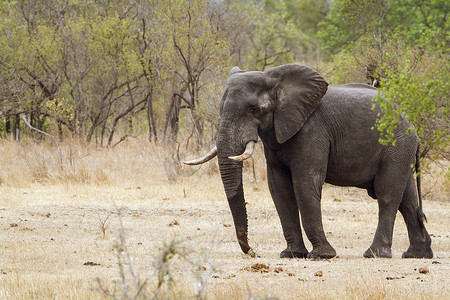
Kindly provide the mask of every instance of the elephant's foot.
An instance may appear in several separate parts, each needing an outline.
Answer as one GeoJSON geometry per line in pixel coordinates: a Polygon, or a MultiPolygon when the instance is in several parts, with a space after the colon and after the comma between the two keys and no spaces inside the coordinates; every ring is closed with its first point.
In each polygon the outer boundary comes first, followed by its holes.
{"type": "Polygon", "coordinates": [[[392,256],[391,249],[388,247],[376,247],[372,246],[364,252],[363,256],[367,258],[373,258],[377,257],[382,258],[392,258],[392,256]]]}
{"type": "Polygon", "coordinates": [[[306,258],[308,254],[307,250],[300,252],[296,251],[292,251],[287,248],[288,249],[283,250],[280,254],[280,258],[306,258]]]}
{"type": "Polygon", "coordinates": [[[336,252],[334,248],[329,245],[325,247],[314,247],[314,249],[308,254],[308,258],[314,258],[316,259],[321,258],[325,259],[330,258],[332,258],[336,256],[336,252]]]}
{"type": "Polygon", "coordinates": [[[299,242],[300,245],[295,246],[291,244],[288,244],[287,248],[280,253],[280,258],[306,258],[308,254],[308,251],[304,245],[303,240],[300,244],[299,242]]]}
{"type": "Polygon", "coordinates": [[[430,246],[428,246],[425,248],[419,249],[418,247],[414,247],[410,246],[407,251],[406,251],[402,254],[402,258],[429,258],[427,259],[433,258],[433,252],[430,246]]]}

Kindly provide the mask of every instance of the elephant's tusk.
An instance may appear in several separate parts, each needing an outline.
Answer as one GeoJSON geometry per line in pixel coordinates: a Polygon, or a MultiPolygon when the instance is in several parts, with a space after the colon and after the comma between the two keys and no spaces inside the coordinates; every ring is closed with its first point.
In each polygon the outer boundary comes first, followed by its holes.
{"type": "Polygon", "coordinates": [[[214,148],[205,155],[202,157],[189,161],[184,161],[183,163],[187,165],[197,165],[202,164],[210,160],[216,156],[217,154],[217,147],[215,146],[214,148]]]}
{"type": "Polygon", "coordinates": [[[241,153],[243,154],[236,156],[232,156],[228,158],[237,161],[243,161],[247,159],[253,154],[255,142],[253,141],[249,141],[251,142],[247,143],[244,153],[241,153]]]}

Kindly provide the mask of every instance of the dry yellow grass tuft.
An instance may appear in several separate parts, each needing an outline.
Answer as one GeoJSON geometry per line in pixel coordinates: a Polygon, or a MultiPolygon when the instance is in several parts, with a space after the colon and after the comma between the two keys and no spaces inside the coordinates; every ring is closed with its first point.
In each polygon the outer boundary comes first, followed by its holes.
{"type": "MultiPolygon", "coordinates": [[[[58,147],[50,144],[17,144],[0,140],[0,299],[104,299],[110,293],[125,299],[137,293],[139,284],[144,284],[138,294],[162,298],[255,299],[450,299],[450,234],[448,224],[450,209],[447,191],[442,185],[446,181],[434,171],[435,179],[424,173],[424,191],[428,194],[423,204],[428,219],[427,228],[433,237],[434,260],[399,259],[408,244],[406,228],[399,213],[394,234],[393,259],[363,259],[361,255],[370,244],[377,223],[377,204],[363,191],[352,188],[341,188],[325,185],[323,195],[323,218],[325,230],[339,257],[330,260],[280,259],[278,255],[285,245],[280,224],[266,185],[264,161],[261,148],[253,160],[245,164],[245,191],[248,204],[250,243],[258,256],[253,258],[242,254],[237,243],[232,222],[215,161],[200,167],[183,167],[169,151],[143,141],[136,140],[121,143],[113,149],[103,149],[67,142],[58,147]],[[252,266],[263,266],[267,272],[251,272],[252,266]],[[420,268],[425,268],[429,271],[420,273],[420,268]]],[[[180,153],[180,159],[194,157],[193,153],[180,153]]]]}

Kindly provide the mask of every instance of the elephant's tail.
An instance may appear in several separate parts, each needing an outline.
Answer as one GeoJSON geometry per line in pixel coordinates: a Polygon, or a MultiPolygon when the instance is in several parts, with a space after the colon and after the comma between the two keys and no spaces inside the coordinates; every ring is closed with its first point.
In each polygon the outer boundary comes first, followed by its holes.
{"type": "Polygon", "coordinates": [[[416,159],[415,168],[417,185],[417,189],[419,202],[419,206],[417,211],[417,215],[419,222],[422,227],[424,226],[424,222],[423,221],[427,222],[427,218],[423,212],[422,205],[421,185],[420,174],[420,145],[418,145],[416,153],[416,159]]]}

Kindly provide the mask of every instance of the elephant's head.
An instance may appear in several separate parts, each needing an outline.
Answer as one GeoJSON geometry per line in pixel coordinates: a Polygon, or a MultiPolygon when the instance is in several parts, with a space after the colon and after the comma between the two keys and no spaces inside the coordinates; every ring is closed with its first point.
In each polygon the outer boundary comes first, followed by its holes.
{"type": "Polygon", "coordinates": [[[242,161],[250,156],[257,141],[259,133],[263,132],[275,135],[277,143],[283,144],[297,133],[314,110],[327,90],[328,83],[315,71],[308,67],[293,64],[276,67],[262,72],[243,72],[237,66],[232,69],[223,95],[220,101],[220,110],[221,120],[219,134],[215,148],[202,158],[185,163],[190,164],[197,164],[205,162],[217,155],[223,183],[233,217],[238,240],[243,252],[247,253],[250,249],[247,236],[248,227],[246,209],[242,181],[242,161]]]}

